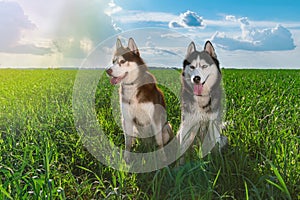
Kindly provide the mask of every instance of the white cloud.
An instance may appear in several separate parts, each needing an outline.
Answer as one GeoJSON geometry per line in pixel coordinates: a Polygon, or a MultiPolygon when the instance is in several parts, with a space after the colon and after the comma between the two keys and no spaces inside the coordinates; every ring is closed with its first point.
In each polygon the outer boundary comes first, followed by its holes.
{"type": "MultiPolygon", "coordinates": [[[[258,28],[252,26],[247,18],[239,18],[237,21],[240,25],[241,32],[239,36],[229,36],[224,32],[217,32],[213,35],[212,40],[216,44],[221,47],[228,50],[238,50],[259,51],[270,51],[293,50],[295,47],[294,40],[293,40],[291,32],[286,28],[281,25],[277,25],[273,28],[258,29],[258,28]]],[[[236,19],[233,15],[225,18],[231,21],[236,19]]]]}
{"type": "Polygon", "coordinates": [[[40,47],[32,43],[22,44],[21,41],[25,30],[26,31],[32,31],[36,29],[36,25],[32,22],[29,19],[24,13],[23,9],[18,3],[14,2],[8,2],[2,1],[4,2],[0,2],[0,17],[1,15],[0,22],[0,51],[3,52],[9,53],[32,54],[42,55],[50,52],[49,48],[40,47]]]}
{"type": "Polygon", "coordinates": [[[105,14],[111,18],[111,23],[113,27],[117,32],[121,32],[122,30],[117,24],[112,17],[113,15],[122,11],[123,9],[123,8],[117,5],[114,1],[115,0],[111,0],[108,4],[108,6],[104,11],[105,14]]]}
{"type": "Polygon", "coordinates": [[[235,22],[237,21],[236,17],[232,15],[229,15],[225,16],[226,21],[230,21],[235,22]]]}
{"type": "Polygon", "coordinates": [[[84,39],[80,40],[80,47],[84,52],[88,54],[92,49],[94,45],[92,41],[88,38],[82,38],[84,39]]]}
{"type": "Polygon", "coordinates": [[[202,27],[204,26],[203,22],[203,18],[201,17],[196,13],[188,10],[184,13],[180,14],[180,16],[176,19],[169,22],[169,27],[172,28],[181,28],[202,27]]]}
{"type": "Polygon", "coordinates": [[[113,16],[112,15],[121,11],[122,11],[122,7],[119,6],[115,4],[116,3],[112,0],[110,0],[112,1],[108,3],[108,8],[105,9],[104,13],[109,16],[113,16]]]}

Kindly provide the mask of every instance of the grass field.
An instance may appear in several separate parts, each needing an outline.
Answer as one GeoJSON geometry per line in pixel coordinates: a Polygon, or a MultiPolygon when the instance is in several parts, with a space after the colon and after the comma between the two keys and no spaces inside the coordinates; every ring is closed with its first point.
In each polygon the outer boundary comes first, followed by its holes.
{"type": "MultiPolygon", "coordinates": [[[[173,164],[168,167],[148,173],[127,173],[105,166],[90,154],[82,143],[82,139],[77,132],[74,123],[72,109],[72,93],[77,70],[20,70],[2,69],[0,73],[0,199],[163,199],[300,199],[300,154],[299,150],[300,136],[299,112],[300,108],[299,92],[300,84],[300,70],[239,70],[227,69],[223,70],[223,83],[226,95],[226,114],[224,118],[228,125],[223,133],[229,138],[230,145],[222,155],[216,154],[210,154],[203,159],[197,158],[183,166],[177,166],[173,164]]],[[[115,90],[110,84],[107,77],[103,76],[100,81],[96,93],[96,108],[99,124],[116,145],[122,146],[124,142],[121,129],[113,117],[113,109],[110,102],[115,90]]],[[[171,75],[168,70],[154,70],[153,72],[159,81],[168,80],[175,85],[167,87],[161,86],[165,93],[168,109],[169,119],[176,131],[180,123],[180,107],[178,98],[172,91],[179,90],[179,73],[171,75]]]]}

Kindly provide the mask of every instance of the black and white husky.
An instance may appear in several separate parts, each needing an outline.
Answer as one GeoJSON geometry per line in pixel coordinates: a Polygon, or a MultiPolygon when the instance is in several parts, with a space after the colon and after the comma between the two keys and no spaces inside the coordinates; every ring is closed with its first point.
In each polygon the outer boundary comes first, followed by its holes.
{"type": "MultiPolygon", "coordinates": [[[[158,147],[161,148],[167,143],[173,135],[171,127],[167,120],[166,107],[163,94],[156,85],[156,81],[153,75],[150,74],[145,63],[141,57],[138,49],[133,39],[131,37],[128,42],[128,47],[124,47],[119,39],[117,39],[116,46],[116,50],[113,56],[112,64],[106,71],[111,78],[111,84],[115,85],[120,83],[120,103],[122,115],[122,124],[125,137],[125,155],[124,155],[126,162],[130,161],[129,153],[136,138],[146,138],[154,136],[158,147]]],[[[166,158],[161,159],[165,160],[166,158]]]]}
{"type": "MultiPolygon", "coordinates": [[[[221,72],[218,60],[213,46],[210,41],[207,41],[203,51],[197,51],[194,42],[191,42],[187,50],[187,54],[183,64],[182,79],[182,89],[181,93],[182,97],[182,110],[181,123],[178,135],[179,136],[180,148],[181,154],[188,150],[189,146],[193,144],[196,136],[200,139],[202,157],[208,154],[218,142],[221,148],[227,143],[227,139],[225,136],[221,136],[220,132],[221,126],[221,100],[222,96],[221,79],[221,72]]],[[[184,157],[179,162],[184,163],[184,157]]]]}

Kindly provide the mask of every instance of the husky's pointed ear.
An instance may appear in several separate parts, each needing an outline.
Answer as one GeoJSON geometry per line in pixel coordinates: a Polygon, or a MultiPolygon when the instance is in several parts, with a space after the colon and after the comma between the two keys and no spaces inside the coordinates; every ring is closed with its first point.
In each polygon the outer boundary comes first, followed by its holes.
{"type": "Polygon", "coordinates": [[[123,47],[122,44],[121,40],[118,38],[117,37],[116,45],[116,49],[118,49],[122,47],[123,47]]]}
{"type": "Polygon", "coordinates": [[[195,51],[196,51],[196,47],[194,42],[191,42],[188,47],[187,52],[186,58],[187,57],[192,53],[195,51]]]}
{"type": "Polygon", "coordinates": [[[217,54],[216,56],[215,50],[211,42],[210,41],[206,41],[204,48],[204,50],[208,52],[212,57],[217,59],[217,54]]]}
{"type": "Polygon", "coordinates": [[[130,50],[131,51],[135,54],[139,56],[139,51],[135,42],[133,39],[134,38],[130,38],[128,42],[128,47],[130,50]]]}

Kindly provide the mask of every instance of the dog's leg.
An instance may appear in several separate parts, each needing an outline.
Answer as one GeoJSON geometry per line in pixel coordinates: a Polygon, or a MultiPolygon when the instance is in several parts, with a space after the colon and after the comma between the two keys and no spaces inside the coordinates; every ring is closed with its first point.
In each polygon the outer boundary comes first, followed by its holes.
{"type": "Polygon", "coordinates": [[[215,134],[215,138],[217,138],[216,141],[218,145],[217,144],[218,148],[220,154],[221,152],[221,150],[225,149],[228,144],[228,138],[224,135],[222,135],[222,130],[223,132],[226,127],[224,127],[225,125],[225,123],[223,123],[220,121],[215,121],[214,120],[213,125],[215,132],[213,133],[218,133],[220,134],[215,134]]]}
{"type": "Polygon", "coordinates": [[[200,127],[191,126],[191,122],[188,120],[184,120],[181,125],[179,131],[178,135],[177,133],[177,139],[179,136],[179,142],[180,146],[178,154],[183,156],[179,159],[179,164],[182,165],[185,163],[185,159],[184,157],[185,151],[186,153],[191,145],[192,145],[195,138],[197,132],[196,129],[200,127]]]}
{"type": "Polygon", "coordinates": [[[220,143],[221,137],[220,131],[220,127],[217,122],[216,120],[210,120],[208,125],[208,129],[207,133],[204,137],[202,144],[202,149],[201,147],[202,153],[202,157],[206,156],[214,147],[217,143],[220,143]]]}
{"type": "Polygon", "coordinates": [[[167,159],[165,152],[163,148],[164,144],[165,144],[169,141],[170,137],[170,132],[172,132],[171,126],[170,125],[167,121],[167,115],[165,109],[165,108],[160,105],[156,104],[154,110],[155,110],[154,113],[155,113],[152,120],[153,120],[151,124],[152,124],[152,131],[153,131],[155,135],[155,139],[158,146],[159,150],[161,153],[161,160],[165,162],[167,159]]]}
{"type": "Polygon", "coordinates": [[[130,153],[135,137],[132,135],[134,135],[133,130],[134,132],[134,127],[132,122],[123,120],[123,127],[125,139],[125,149],[124,158],[127,164],[128,163],[130,162],[130,153]]]}
{"type": "Polygon", "coordinates": [[[167,158],[163,148],[164,144],[163,137],[163,126],[160,122],[158,123],[154,123],[152,128],[154,132],[155,135],[155,139],[159,149],[158,151],[162,152],[161,153],[161,160],[159,157],[158,159],[163,161],[163,162],[167,161],[167,158]]]}
{"type": "Polygon", "coordinates": [[[163,136],[164,134],[164,128],[166,120],[166,112],[164,108],[160,105],[154,105],[154,115],[152,121],[152,130],[154,133],[156,142],[159,148],[162,148],[164,144],[163,136]]]}
{"type": "Polygon", "coordinates": [[[125,151],[124,158],[127,164],[128,163],[130,162],[130,151],[133,144],[134,139],[135,138],[129,135],[125,134],[125,151]]]}
{"type": "Polygon", "coordinates": [[[168,122],[167,121],[163,128],[162,132],[163,136],[162,134],[163,139],[162,137],[163,141],[163,145],[167,144],[169,141],[170,140],[172,139],[174,135],[172,129],[171,124],[168,122]]]}

